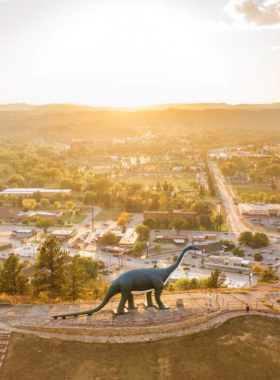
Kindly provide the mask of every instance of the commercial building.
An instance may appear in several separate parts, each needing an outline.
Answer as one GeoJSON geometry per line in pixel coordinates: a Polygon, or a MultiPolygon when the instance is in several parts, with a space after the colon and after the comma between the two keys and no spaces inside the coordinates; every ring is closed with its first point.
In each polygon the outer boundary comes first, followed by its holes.
{"type": "Polygon", "coordinates": [[[204,264],[206,268],[212,269],[216,269],[216,268],[227,271],[235,272],[250,273],[251,271],[251,267],[252,265],[250,261],[239,257],[220,256],[213,255],[209,256],[208,261],[204,264]]]}
{"type": "Polygon", "coordinates": [[[253,203],[247,204],[243,203],[238,205],[238,208],[241,214],[245,216],[250,216],[254,217],[261,216],[271,216],[273,217],[280,216],[280,205],[276,204],[263,204],[253,203]]]}
{"type": "Polygon", "coordinates": [[[139,235],[139,234],[135,232],[136,231],[132,228],[128,228],[121,238],[118,244],[121,247],[133,248],[134,244],[137,242],[139,235]]]}
{"type": "Polygon", "coordinates": [[[11,195],[16,196],[30,197],[34,195],[35,193],[39,193],[45,198],[49,198],[53,197],[56,193],[71,195],[72,191],[71,189],[54,189],[34,188],[8,188],[1,192],[0,191],[0,195],[4,195],[11,196],[11,195]]]}
{"type": "Polygon", "coordinates": [[[35,232],[35,229],[20,229],[18,230],[13,230],[12,232],[12,236],[21,239],[28,238],[34,236],[35,232]]]}
{"type": "Polygon", "coordinates": [[[217,236],[216,234],[208,233],[198,233],[193,235],[193,242],[199,242],[207,240],[216,240],[217,236]]]}
{"type": "Polygon", "coordinates": [[[185,246],[188,240],[188,236],[176,235],[170,236],[158,235],[155,237],[155,241],[157,242],[166,243],[171,243],[175,244],[179,246],[185,246]]]}
{"type": "Polygon", "coordinates": [[[65,230],[61,229],[63,230],[56,230],[51,232],[51,236],[52,236],[56,239],[61,241],[64,240],[68,240],[74,236],[75,232],[73,229],[69,229],[65,230]]]}
{"type": "Polygon", "coordinates": [[[148,218],[150,217],[155,219],[161,224],[163,224],[167,219],[170,223],[173,219],[177,218],[180,218],[186,220],[192,219],[196,217],[197,213],[195,212],[179,210],[169,209],[166,211],[145,211],[144,214],[144,219],[148,218]]]}

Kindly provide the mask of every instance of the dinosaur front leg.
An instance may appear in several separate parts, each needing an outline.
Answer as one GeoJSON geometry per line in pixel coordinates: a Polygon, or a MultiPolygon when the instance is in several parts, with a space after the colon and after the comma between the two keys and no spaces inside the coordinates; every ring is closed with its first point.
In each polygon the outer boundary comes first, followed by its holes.
{"type": "Polygon", "coordinates": [[[157,303],[158,307],[160,310],[167,309],[169,308],[162,302],[160,297],[163,289],[163,285],[162,287],[159,287],[155,288],[155,299],[157,303]]]}
{"type": "Polygon", "coordinates": [[[130,294],[128,298],[128,309],[136,309],[137,307],[137,306],[134,302],[134,298],[133,294],[130,294]]]}

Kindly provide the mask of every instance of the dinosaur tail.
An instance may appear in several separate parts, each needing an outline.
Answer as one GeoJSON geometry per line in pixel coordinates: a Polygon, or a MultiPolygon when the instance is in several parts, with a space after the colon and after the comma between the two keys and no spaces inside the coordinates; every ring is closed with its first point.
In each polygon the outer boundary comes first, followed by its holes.
{"type": "Polygon", "coordinates": [[[110,286],[101,304],[94,309],[87,310],[75,313],[64,314],[60,315],[54,315],[53,318],[55,319],[60,318],[64,319],[68,317],[75,317],[83,315],[90,315],[97,312],[103,308],[109,301],[112,297],[118,293],[119,293],[119,290],[118,290],[112,286],[110,286]]]}

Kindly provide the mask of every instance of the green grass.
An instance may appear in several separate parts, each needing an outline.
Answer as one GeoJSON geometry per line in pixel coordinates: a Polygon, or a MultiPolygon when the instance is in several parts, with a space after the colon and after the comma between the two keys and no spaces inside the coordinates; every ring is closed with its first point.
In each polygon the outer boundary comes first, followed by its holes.
{"type": "Polygon", "coordinates": [[[266,187],[258,185],[251,185],[253,186],[243,187],[232,187],[233,191],[239,196],[243,193],[254,194],[261,192],[267,193],[269,195],[279,195],[279,189],[271,189],[270,187],[266,187]]]}
{"type": "MultiPolygon", "coordinates": [[[[168,176],[161,176],[153,178],[149,178],[139,175],[140,176],[129,177],[131,178],[125,177],[115,177],[114,180],[116,182],[125,182],[129,184],[134,183],[141,183],[145,186],[153,185],[156,186],[157,182],[164,183],[165,181],[169,184],[170,183],[174,186],[184,188],[190,188],[189,184],[190,182],[195,180],[195,176],[189,176],[185,178],[176,178],[168,176]]],[[[189,189],[192,191],[193,193],[193,189],[189,189]]]]}
{"type": "Polygon", "coordinates": [[[78,224],[82,222],[86,219],[87,215],[85,214],[80,214],[72,216],[67,216],[64,218],[65,222],[70,222],[74,224],[78,224]]]}
{"type": "Polygon", "coordinates": [[[102,210],[94,219],[94,221],[107,221],[111,220],[112,221],[116,220],[119,216],[121,212],[121,210],[119,209],[102,209],[102,210]]]}

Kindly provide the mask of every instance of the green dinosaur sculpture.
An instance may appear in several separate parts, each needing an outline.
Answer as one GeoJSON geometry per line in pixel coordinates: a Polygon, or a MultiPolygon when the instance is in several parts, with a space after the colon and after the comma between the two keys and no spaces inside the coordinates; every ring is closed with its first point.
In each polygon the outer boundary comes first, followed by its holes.
{"type": "Polygon", "coordinates": [[[83,315],[91,315],[102,309],[114,295],[121,293],[121,299],[117,309],[117,313],[123,313],[127,300],[128,302],[128,308],[134,308],[134,303],[133,294],[146,293],[147,301],[147,306],[154,306],[152,299],[152,291],[155,290],[155,299],[159,309],[165,309],[166,307],[161,300],[160,296],[164,287],[172,273],[177,269],[183,259],[184,255],[190,250],[200,250],[195,246],[189,246],[183,250],[175,263],[166,268],[152,268],[131,270],[119,276],[110,286],[101,304],[97,307],[95,309],[87,310],[81,312],[58,315],[53,316],[55,319],[60,318],[64,319],[68,317],[75,317],[83,315]]]}

